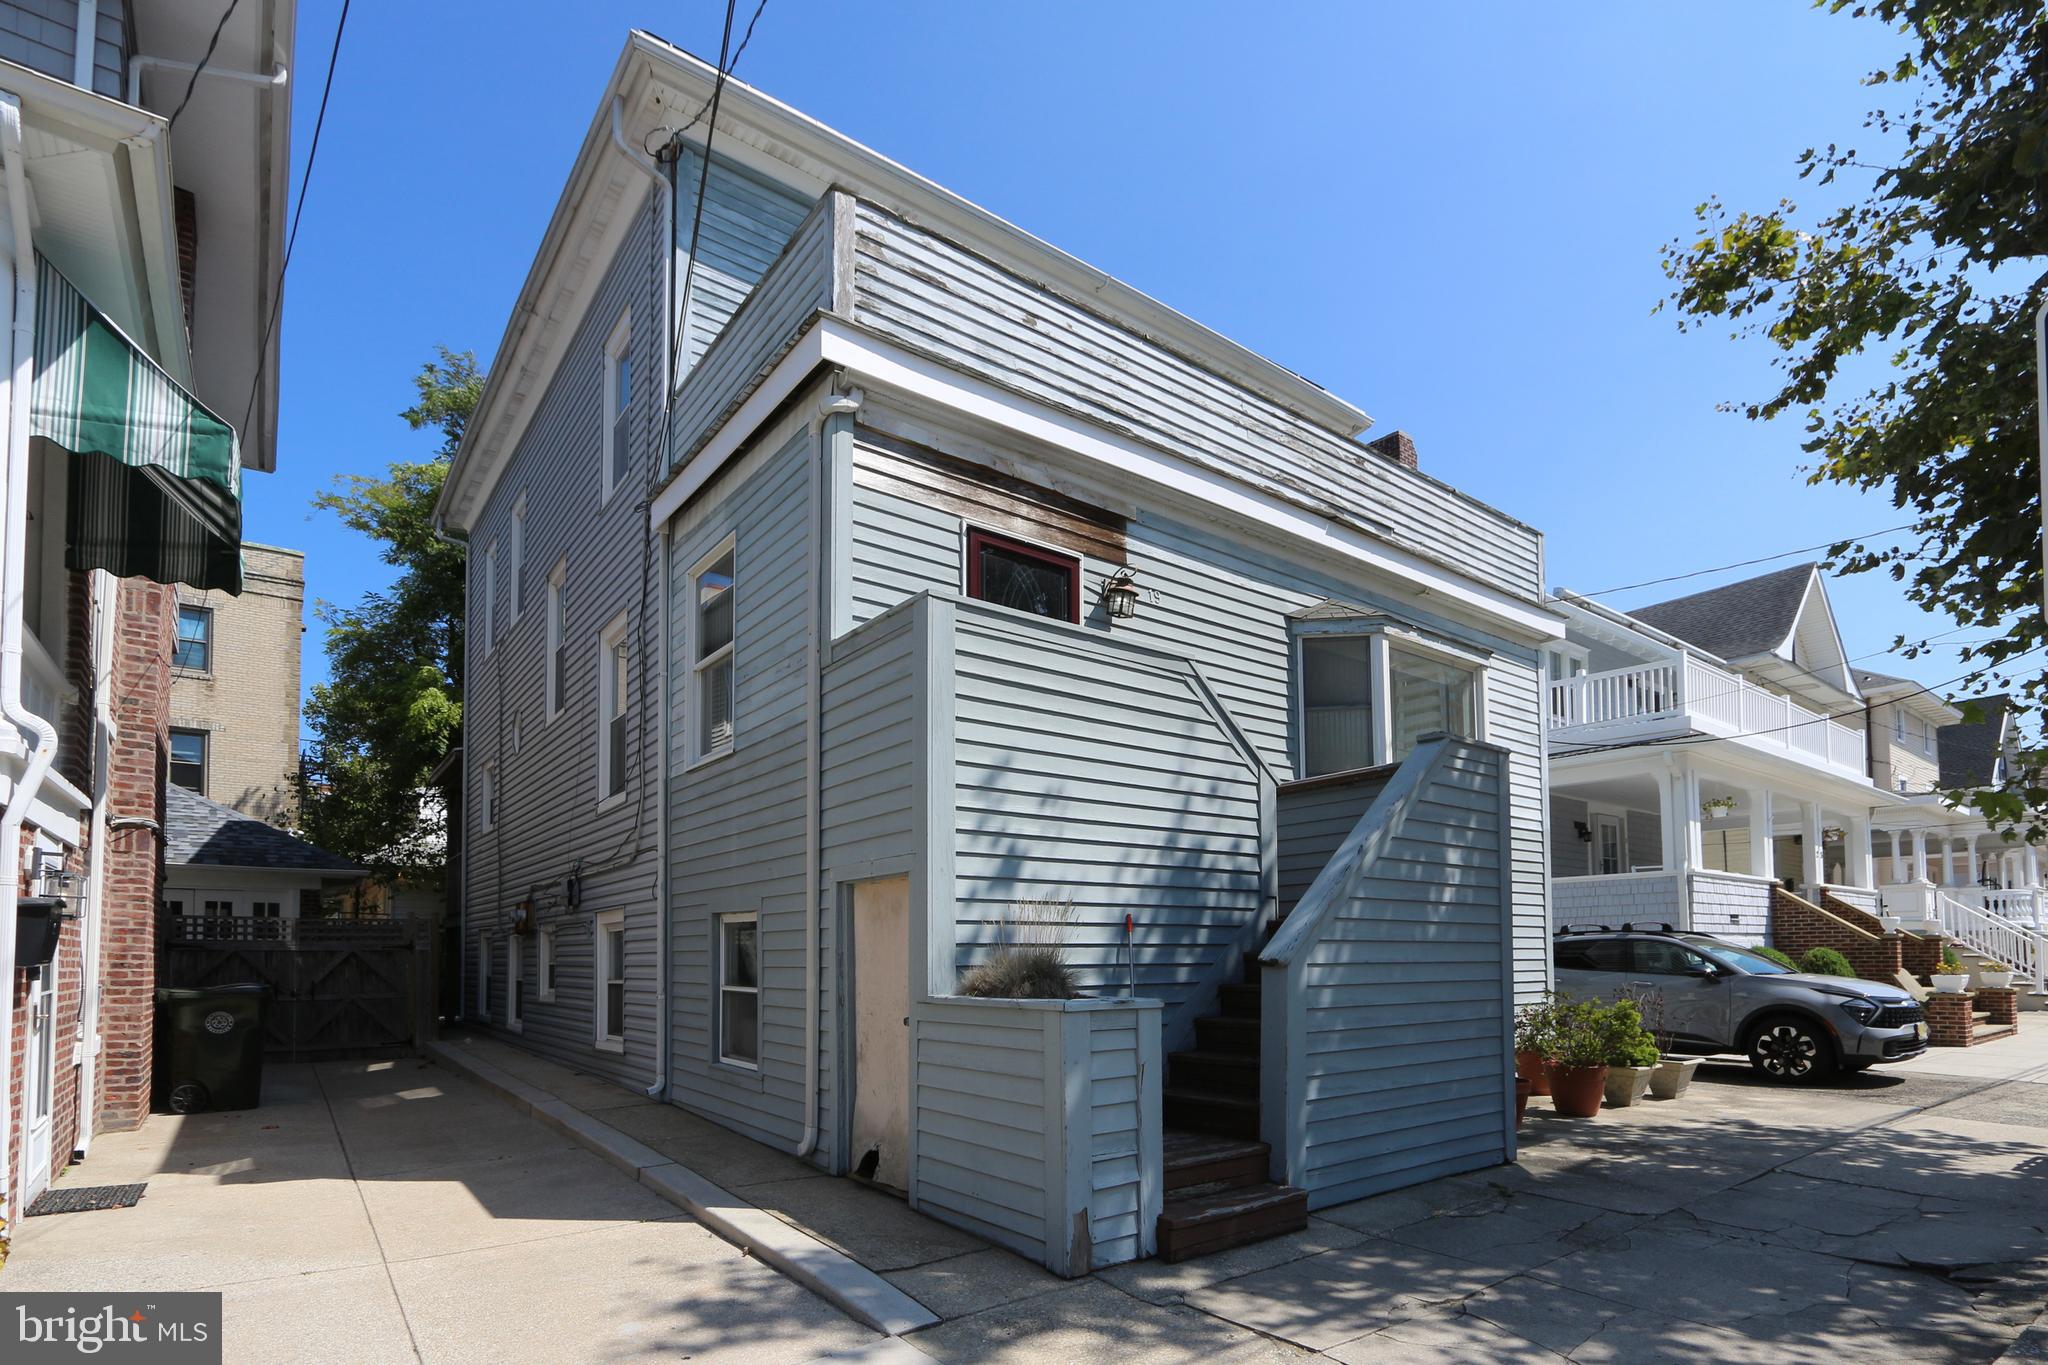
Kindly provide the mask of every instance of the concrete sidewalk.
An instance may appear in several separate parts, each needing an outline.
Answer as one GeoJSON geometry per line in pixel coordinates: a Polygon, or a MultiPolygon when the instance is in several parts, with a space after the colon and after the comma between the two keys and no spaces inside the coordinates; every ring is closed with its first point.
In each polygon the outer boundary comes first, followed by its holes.
{"type": "Polygon", "coordinates": [[[501,1100],[443,1068],[410,1060],[270,1066],[261,1109],[185,1117],[158,1114],[139,1132],[105,1135],[59,1185],[149,1182],[145,1198],[131,1209],[23,1219],[0,1283],[5,1290],[219,1289],[224,1295],[226,1359],[239,1362],[588,1360],[669,1357],[793,1362],[875,1341],[878,1335],[733,1246],[557,1130],[509,1111],[501,1100]]]}

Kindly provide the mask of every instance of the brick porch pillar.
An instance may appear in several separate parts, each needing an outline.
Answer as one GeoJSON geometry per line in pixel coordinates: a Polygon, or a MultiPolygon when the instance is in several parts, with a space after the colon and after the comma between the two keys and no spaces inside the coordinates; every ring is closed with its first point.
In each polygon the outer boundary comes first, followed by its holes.
{"type": "Polygon", "coordinates": [[[2017,1031],[2019,1023],[2018,992],[2016,988],[1993,988],[1979,987],[1976,992],[1977,999],[1988,1008],[1988,1022],[1999,1025],[2010,1025],[2017,1031]]]}
{"type": "Polygon", "coordinates": [[[1974,1041],[1973,997],[1968,993],[1934,993],[1925,1002],[1931,1045],[1939,1047],[1969,1047],[1974,1041]]]}

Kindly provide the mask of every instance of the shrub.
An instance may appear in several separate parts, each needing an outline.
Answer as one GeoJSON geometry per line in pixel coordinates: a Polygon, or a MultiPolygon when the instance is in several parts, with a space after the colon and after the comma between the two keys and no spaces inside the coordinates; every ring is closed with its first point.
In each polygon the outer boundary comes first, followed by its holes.
{"type": "Polygon", "coordinates": [[[1659,1056],[1654,1036],[1643,1026],[1636,1002],[1624,999],[1608,1005],[1597,1001],[1561,1001],[1555,1008],[1549,1046],[1550,1057],[1567,1067],[1654,1065],[1659,1056]]]}
{"type": "Polygon", "coordinates": [[[1790,970],[1798,970],[1798,965],[1791,957],[1779,950],[1766,946],[1757,946],[1750,950],[1755,954],[1784,967],[1790,970]]]}
{"type": "Polygon", "coordinates": [[[1799,961],[1799,970],[1809,974],[1854,978],[1857,974],[1851,963],[1840,951],[1824,946],[1816,946],[1805,953],[1799,961]]]}
{"type": "Polygon", "coordinates": [[[970,997],[1016,999],[1068,999],[1076,995],[1073,972],[1057,945],[1042,944],[998,945],[985,960],[970,967],[961,979],[959,994],[970,997]]]}
{"type": "Polygon", "coordinates": [[[1562,999],[1556,992],[1545,994],[1542,999],[1523,1006],[1516,1012],[1515,1048],[1517,1052],[1533,1052],[1545,1057],[1551,1055],[1562,999]]]}

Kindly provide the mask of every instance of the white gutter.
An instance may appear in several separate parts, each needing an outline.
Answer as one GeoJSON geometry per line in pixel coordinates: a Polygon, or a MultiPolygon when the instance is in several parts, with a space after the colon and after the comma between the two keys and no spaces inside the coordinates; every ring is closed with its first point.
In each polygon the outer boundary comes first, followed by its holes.
{"type": "Polygon", "coordinates": [[[12,230],[12,241],[6,271],[12,276],[13,314],[9,333],[4,530],[0,535],[0,713],[21,737],[31,740],[28,762],[0,817],[0,980],[7,984],[6,999],[0,1002],[0,1107],[8,1111],[0,1127],[0,1217],[14,1225],[12,1165],[14,1012],[12,1008],[23,816],[37,795],[54,757],[58,737],[50,722],[28,710],[22,700],[30,396],[33,378],[33,341],[37,291],[25,174],[22,111],[19,96],[0,90],[0,161],[12,230]]]}
{"type": "Polygon", "coordinates": [[[209,78],[218,78],[265,87],[283,87],[289,79],[288,69],[282,64],[275,64],[269,73],[253,72],[208,65],[202,69],[194,63],[150,55],[131,57],[127,98],[129,104],[140,108],[140,92],[142,76],[149,70],[162,70],[189,74],[197,72],[209,78]]]}
{"type": "Polygon", "coordinates": [[[88,1154],[95,1128],[98,1064],[103,1046],[100,1015],[101,992],[100,949],[104,918],[104,886],[113,747],[117,732],[111,705],[113,674],[115,579],[102,569],[90,573],[94,633],[92,645],[94,707],[91,809],[85,909],[79,945],[82,974],[80,1017],[84,1027],[82,1068],[78,1086],[76,1151],[81,1157],[88,1154]]]}

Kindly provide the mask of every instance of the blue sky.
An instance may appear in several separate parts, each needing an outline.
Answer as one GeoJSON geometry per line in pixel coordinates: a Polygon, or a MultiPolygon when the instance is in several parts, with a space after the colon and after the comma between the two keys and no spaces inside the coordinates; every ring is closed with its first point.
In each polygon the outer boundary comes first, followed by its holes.
{"type": "MultiPolygon", "coordinates": [[[[1798,191],[1791,160],[1809,142],[1857,138],[1869,95],[1857,78],[1898,54],[1882,27],[1785,0],[1708,5],[1438,6],[1174,3],[892,4],[770,0],[738,75],[1316,381],[1415,437],[1427,469],[1546,532],[1550,583],[1589,591],[1760,556],[1901,523],[1887,498],[1805,485],[1796,424],[1757,425],[1715,410],[1719,401],[1758,395],[1771,378],[1765,349],[1716,329],[1685,335],[1651,309],[1666,290],[1657,252],[1709,194],[1759,208],[1798,191]]],[[[308,551],[308,597],[346,603],[389,577],[367,546],[307,504],[332,478],[431,450],[396,418],[436,343],[490,355],[627,30],[636,24],[715,57],[722,4],[445,0],[445,4],[354,7],[286,296],[280,473],[248,477],[247,536],[308,551]]],[[[1832,585],[1850,653],[1885,650],[1895,633],[1941,631],[1887,580],[1868,575],[1832,585]]],[[[295,161],[303,165],[339,0],[305,0],[299,12],[295,161]]],[[[1916,661],[1872,656],[1865,664],[1937,683],[1962,671],[1945,652],[1916,661]]],[[[1745,575],[1733,573],[1613,597],[1623,607],[1745,575]]],[[[308,621],[306,682],[324,675],[320,626],[308,621]]]]}

